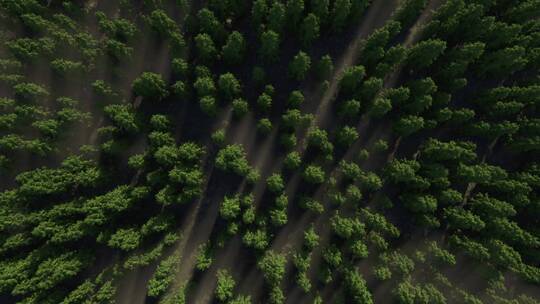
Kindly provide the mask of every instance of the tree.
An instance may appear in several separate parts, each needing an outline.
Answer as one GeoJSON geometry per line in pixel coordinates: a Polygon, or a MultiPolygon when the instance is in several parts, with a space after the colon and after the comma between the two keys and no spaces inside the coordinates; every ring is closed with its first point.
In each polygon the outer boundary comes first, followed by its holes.
{"type": "Polygon", "coordinates": [[[198,34],[195,38],[195,43],[197,51],[198,56],[200,57],[202,61],[208,63],[212,63],[217,57],[218,52],[211,37],[207,34],[201,33],[203,34],[198,34]]]}
{"type": "Polygon", "coordinates": [[[346,126],[345,126],[339,130],[337,136],[338,143],[344,147],[349,147],[357,140],[359,136],[358,133],[354,127],[346,126]]]}
{"type": "Polygon", "coordinates": [[[198,19],[199,23],[200,32],[211,35],[214,40],[218,41],[222,41],[222,38],[224,31],[223,25],[221,24],[212,11],[206,8],[202,8],[197,14],[198,19]]]}
{"type": "Polygon", "coordinates": [[[300,81],[304,79],[311,65],[311,60],[309,56],[305,53],[301,51],[293,58],[293,59],[289,64],[289,72],[292,77],[298,81],[300,81]]]}
{"type": "Polygon", "coordinates": [[[215,293],[216,297],[219,301],[224,303],[233,298],[233,291],[235,287],[236,283],[233,278],[226,269],[220,269],[217,273],[217,283],[215,293]]]}
{"type": "Polygon", "coordinates": [[[265,112],[269,111],[272,105],[272,97],[266,93],[263,92],[258,98],[257,101],[257,106],[264,112],[265,112]]]}
{"type": "Polygon", "coordinates": [[[319,243],[319,239],[320,239],[319,235],[316,233],[313,225],[311,225],[304,233],[304,241],[303,243],[305,247],[309,250],[311,250],[315,248],[319,243]]]}
{"type": "Polygon", "coordinates": [[[260,134],[266,135],[270,133],[272,129],[272,122],[267,118],[261,118],[257,124],[257,130],[262,133],[260,134]]]}
{"type": "Polygon", "coordinates": [[[437,202],[436,198],[430,195],[423,195],[405,194],[401,196],[401,197],[406,207],[413,212],[418,213],[430,213],[434,212],[437,208],[437,202]]]}
{"type": "Polygon", "coordinates": [[[318,215],[321,215],[324,211],[324,207],[320,202],[316,200],[307,199],[303,199],[299,202],[302,204],[300,204],[302,208],[310,211],[318,215]]]}
{"type": "Polygon", "coordinates": [[[343,261],[343,256],[341,252],[337,246],[333,244],[332,244],[328,246],[323,250],[323,258],[325,262],[329,265],[334,268],[337,268],[342,265],[343,261]]]}
{"type": "Polygon", "coordinates": [[[271,304],[283,304],[285,301],[285,297],[282,290],[281,290],[279,286],[276,286],[272,287],[269,295],[270,299],[269,300],[271,304]]]}
{"type": "Polygon", "coordinates": [[[394,126],[394,129],[397,134],[404,137],[408,136],[414,133],[419,131],[424,128],[424,120],[422,117],[411,115],[400,118],[398,121],[394,126]]]}
{"type": "Polygon", "coordinates": [[[449,161],[453,161],[467,163],[474,161],[477,157],[475,150],[477,149],[476,144],[469,142],[451,141],[445,142],[430,138],[423,144],[422,149],[422,157],[430,161],[434,162],[449,161]]]}
{"type": "Polygon", "coordinates": [[[221,19],[225,20],[228,18],[233,19],[238,17],[236,16],[240,16],[244,15],[246,8],[246,3],[241,1],[229,0],[222,1],[218,0],[212,0],[207,4],[212,10],[216,12],[221,19]]]}
{"type": "MultiPolygon", "coordinates": [[[[95,14],[98,19],[98,23],[100,30],[106,33],[109,37],[117,39],[121,41],[126,42],[135,36],[137,32],[137,27],[133,23],[128,20],[121,18],[108,19],[104,13],[99,11],[95,14]]],[[[65,20],[63,21],[69,22],[65,20]]]]}
{"type": "Polygon", "coordinates": [[[290,129],[294,129],[307,126],[312,121],[313,117],[311,114],[305,114],[303,115],[300,110],[296,109],[291,109],[286,111],[286,113],[282,115],[282,120],[284,127],[290,129]]]}
{"type": "Polygon", "coordinates": [[[241,90],[241,86],[239,82],[236,78],[232,73],[225,73],[220,76],[218,82],[218,86],[221,93],[227,100],[231,100],[235,97],[239,95],[241,90]]]}
{"type": "Polygon", "coordinates": [[[425,68],[429,66],[443,53],[446,48],[446,42],[441,40],[433,39],[428,40],[424,41],[418,43],[410,49],[407,58],[407,62],[408,66],[414,69],[420,69],[425,68]]]}
{"type": "Polygon", "coordinates": [[[176,81],[171,87],[173,94],[178,97],[182,98],[186,98],[188,95],[188,90],[185,83],[184,82],[179,80],[180,81],[176,81]]]}
{"type": "Polygon", "coordinates": [[[267,19],[268,21],[268,29],[277,33],[282,33],[283,28],[285,24],[285,5],[281,3],[276,1],[277,2],[274,2],[269,10],[267,19]]]}
{"type": "Polygon", "coordinates": [[[319,184],[323,183],[325,178],[325,174],[323,170],[319,166],[313,165],[309,165],[304,169],[303,173],[303,177],[305,181],[311,184],[319,184]]]}
{"type": "Polygon", "coordinates": [[[209,241],[208,243],[201,244],[198,248],[198,254],[196,258],[196,269],[200,271],[208,270],[213,262],[212,252],[209,241]]]}
{"type": "Polygon", "coordinates": [[[396,13],[394,18],[401,23],[403,28],[408,28],[413,25],[416,20],[422,12],[426,6],[428,2],[427,0],[408,0],[401,3],[396,13]]]}
{"type": "Polygon", "coordinates": [[[283,255],[275,252],[269,249],[259,261],[258,260],[257,266],[263,273],[265,279],[271,287],[275,287],[279,285],[285,274],[286,257],[283,255]]]}
{"type": "Polygon", "coordinates": [[[165,11],[161,10],[162,9],[158,9],[153,11],[148,17],[146,21],[148,22],[152,29],[164,37],[170,37],[175,33],[179,32],[179,28],[175,21],[170,18],[165,11]]]}
{"type": "Polygon", "coordinates": [[[300,21],[303,14],[304,8],[304,0],[287,0],[287,19],[289,23],[288,24],[290,29],[295,30],[297,29],[300,21]]]}
{"type": "Polygon", "coordinates": [[[212,96],[203,96],[203,97],[199,99],[199,104],[200,108],[203,112],[209,116],[215,116],[217,113],[217,104],[215,98],[212,96]]]}
{"type": "Polygon", "coordinates": [[[117,93],[113,91],[113,88],[102,80],[97,80],[92,83],[92,88],[95,93],[102,96],[99,96],[103,98],[108,98],[117,97],[117,93]]]}
{"type": "Polygon", "coordinates": [[[401,282],[393,292],[397,302],[400,303],[433,303],[442,304],[447,302],[445,298],[441,292],[437,290],[434,286],[430,284],[420,285],[413,285],[410,279],[406,279],[405,281],[401,282]]]}
{"type": "Polygon", "coordinates": [[[371,4],[371,0],[352,0],[351,3],[351,7],[350,11],[349,20],[353,21],[358,20],[360,19],[365,11],[369,6],[371,4]]]}
{"type": "Polygon", "coordinates": [[[386,176],[394,183],[408,183],[413,181],[417,178],[416,173],[420,168],[420,164],[415,160],[404,160],[394,159],[387,165],[384,171],[386,176]]]}
{"type": "Polygon", "coordinates": [[[319,128],[315,128],[311,130],[310,130],[307,136],[308,136],[307,142],[309,147],[313,147],[316,148],[325,154],[325,156],[330,156],[333,152],[333,148],[334,148],[332,144],[328,139],[328,135],[326,131],[319,128]]]}
{"type": "Polygon", "coordinates": [[[361,105],[359,101],[354,99],[351,99],[344,102],[343,103],[340,107],[338,113],[341,116],[348,118],[353,118],[359,115],[360,111],[361,105]]]}
{"type": "Polygon", "coordinates": [[[150,280],[149,280],[147,288],[148,292],[148,296],[153,297],[157,297],[163,294],[167,289],[173,281],[173,274],[180,260],[180,255],[176,252],[175,253],[166,258],[160,262],[154,274],[150,280]]]}
{"type": "MultiPolygon", "coordinates": [[[[108,39],[106,43],[106,49],[109,55],[115,59],[120,60],[124,58],[129,58],[133,52],[133,48],[127,46],[126,44],[113,39],[108,39]]],[[[71,64],[69,67],[65,62],[63,66],[56,66],[57,72],[66,74],[64,73],[68,72],[70,68],[74,72],[77,65],[71,64]]],[[[82,69],[82,65],[81,67],[78,69],[82,69]]]]}
{"type": "MultiPolygon", "coordinates": [[[[29,14],[25,14],[20,16],[21,20],[25,27],[26,27],[31,31],[38,34],[43,33],[51,27],[51,26],[50,22],[46,19],[36,14],[31,13],[29,14]]],[[[96,15],[98,14],[97,12],[96,15]]]]}
{"type": "Polygon", "coordinates": [[[362,187],[363,190],[372,191],[376,191],[382,188],[382,181],[377,174],[376,174],[372,172],[366,172],[360,176],[360,180],[362,187]]]}
{"type": "Polygon", "coordinates": [[[251,304],[252,302],[252,301],[250,296],[246,296],[240,295],[233,299],[228,302],[228,304],[251,304]]]}
{"type": "MultiPolygon", "coordinates": [[[[57,73],[62,76],[65,76],[71,74],[77,75],[78,72],[80,72],[84,71],[84,66],[82,62],[78,61],[74,61],[63,59],[56,59],[52,61],[51,62],[51,68],[57,73]]],[[[119,56],[121,59],[121,55],[126,57],[130,55],[124,53],[119,56]]]]}
{"type": "Polygon", "coordinates": [[[329,0],[311,0],[311,8],[312,12],[316,15],[323,25],[324,24],[325,24],[329,15],[329,0]]]}
{"type": "Polygon", "coordinates": [[[407,56],[407,49],[401,45],[396,45],[387,50],[385,54],[382,62],[378,63],[375,69],[375,76],[383,78],[388,74],[396,69],[400,64],[404,62],[407,56]]]}
{"type": "Polygon", "coordinates": [[[346,94],[351,94],[355,92],[359,88],[360,84],[366,73],[364,66],[354,66],[346,68],[340,81],[341,88],[343,89],[346,94]]]}
{"type": "Polygon", "coordinates": [[[319,21],[318,17],[314,14],[310,12],[304,19],[301,26],[301,39],[305,47],[312,45],[310,44],[319,37],[320,33],[320,28],[319,21]]]}
{"type": "Polygon", "coordinates": [[[268,2],[264,0],[255,0],[253,3],[251,12],[252,18],[253,23],[258,27],[262,24],[269,11],[268,2]]]}
{"type": "Polygon", "coordinates": [[[247,161],[245,152],[242,146],[237,144],[229,145],[219,151],[216,157],[216,165],[219,169],[227,171],[231,171],[241,176],[245,176],[250,173],[251,169],[247,161]]]}
{"type": "Polygon", "coordinates": [[[134,111],[130,104],[125,105],[123,104],[115,104],[111,105],[107,105],[103,110],[112,121],[121,131],[129,133],[136,133],[139,129],[134,111]]]}
{"type": "Polygon", "coordinates": [[[389,21],[382,27],[376,30],[367,38],[363,48],[363,51],[361,60],[367,67],[371,68],[385,56],[387,45],[390,39],[395,35],[397,35],[401,27],[400,23],[393,21],[389,21]]]}
{"type": "Polygon", "coordinates": [[[297,272],[296,281],[297,285],[306,293],[310,293],[308,292],[310,291],[312,286],[310,281],[306,273],[307,272],[299,272],[298,274],[297,272]]]}
{"type": "Polygon", "coordinates": [[[446,219],[448,220],[449,226],[452,229],[468,230],[477,231],[481,230],[485,227],[485,223],[481,219],[481,218],[469,211],[461,208],[453,207],[448,207],[450,208],[445,208],[444,213],[446,219]]]}
{"type": "Polygon", "coordinates": [[[44,37],[44,38],[35,39],[27,38],[20,38],[16,39],[6,42],[6,45],[11,53],[19,60],[23,62],[35,60],[39,55],[49,56],[53,54],[55,48],[55,44],[53,40],[49,38],[44,37]]]}
{"type": "Polygon", "coordinates": [[[347,218],[340,216],[337,211],[330,220],[331,227],[333,232],[338,236],[343,239],[349,239],[355,236],[361,236],[365,234],[365,225],[360,222],[358,218],[347,218]]]}
{"type": "Polygon", "coordinates": [[[491,261],[497,265],[504,269],[519,269],[523,263],[521,256],[517,251],[510,246],[499,240],[491,239],[486,244],[488,249],[491,256],[491,261]]]}
{"type": "Polygon", "coordinates": [[[301,91],[297,90],[295,90],[291,92],[288,99],[288,105],[293,108],[299,108],[299,107],[304,101],[304,96],[301,91]]]}
{"type": "Polygon", "coordinates": [[[370,117],[371,116],[377,118],[379,118],[383,116],[387,113],[392,109],[392,104],[390,100],[391,99],[378,97],[373,102],[369,110],[370,117]]]}
{"type": "Polygon", "coordinates": [[[273,173],[270,177],[267,178],[267,186],[269,190],[270,191],[274,193],[279,193],[283,191],[285,187],[281,175],[277,173],[273,173]]]}
{"type": "Polygon", "coordinates": [[[487,53],[482,56],[477,68],[478,72],[481,77],[485,77],[489,75],[497,77],[504,77],[522,69],[527,65],[526,52],[525,48],[518,45],[513,46],[487,53]]]}
{"type": "Polygon", "coordinates": [[[464,182],[469,183],[476,183],[484,185],[490,184],[492,182],[499,179],[503,179],[507,178],[507,174],[505,170],[499,167],[490,165],[483,163],[476,165],[467,165],[460,163],[457,168],[456,172],[456,176],[464,182]]]}
{"type": "Polygon", "coordinates": [[[240,118],[242,117],[249,112],[249,107],[248,102],[241,98],[236,98],[238,99],[234,99],[232,103],[233,113],[235,117],[240,118]]]}
{"type": "Polygon", "coordinates": [[[323,79],[327,79],[331,77],[334,69],[332,58],[328,54],[323,56],[322,56],[318,62],[316,67],[317,73],[317,77],[322,80],[323,79]]]}
{"type": "Polygon", "coordinates": [[[336,0],[334,3],[332,13],[332,28],[337,32],[342,31],[348,19],[351,9],[352,5],[351,4],[351,0],[336,0]]]}
{"type": "Polygon", "coordinates": [[[213,143],[220,147],[224,145],[226,138],[225,130],[223,129],[219,129],[212,133],[211,138],[213,143]]]}
{"type": "Polygon", "coordinates": [[[293,133],[284,133],[286,134],[282,134],[280,138],[280,143],[288,150],[292,150],[297,144],[297,139],[295,134],[293,133]]]}
{"type": "Polygon", "coordinates": [[[182,77],[186,77],[189,69],[189,65],[188,64],[184,59],[180,58],[174,58],[173,60],[172,58],[171,67],[173,72],[178,75],[182,77]]]}
{"type": "Polygon", "coordinates": [[[141,241],[141,236],[137,230],[131,229],[119,229],[113,234],[112,234],[107,244],[109,247],[116,248],[126,251],[134,250],[134,249],[138,248],[141,241]]]}
{"type": "Polygon", "coordinates": [[[372,304],[373,302],[372,296],[370,291],[368,290],[366,281],[362,277],[357,271],[353,270],[347,270],[345,274],[345,281],[347,294],[350,296],[351,303],[360,304],[372,304]]]}
{"type": "Polygon", "coordinates": [[[33,83],[27,82],[17,84],[13,87],[16,98],[23,101],[35,102],[40,98],[44,98],[49,96],[49,92],[45,88],[40,85],[33,83]]]}
{"type": "Polygon", "coordinates": [[[310,265],[311,255],[311,253],[305,253],[301,251],[298,251],[293,254],[293,263],[296,268],[299,272],[306,272],[308,269],[310,265]]]}
{"type": "Polygon", "coordinates": [[[279,50],[280,39],[279,34],[273,31],[269,30],[262,33],[259,52],[263,59],[267,61],[274,61],[277,57],[279,50]]]}
{"type": "Polygon", "coordinates": [[[269,212],[271,223],[273,226],[278,227],[284,226],[287,222],[287,209],[285,208],[276,208],[269,211],[269,212]]]}
{"type": "Polygon", "coordinates": [[[198,77],[194,84],[194,87],[199,97],[210,96],[214,94],[216,90],[214,80],[210,77],[205,76],[203,77],[198,77]]]}
{"type": "Polygon", "coordinates": [[[246,43],[244,38],[241,33],[237,32],[238,31],[233,31],[228,37],[226,42],[222,49],[222,54],[223,58],[227,64],[231,65],[235,65],[240,63],[244,57],[246,48],[246,43]]]}
{"type": "Polygon", "coordinates": [[[227,220],[232,220],[239,216],[239,214],[241,210],[240,203],[240,199],[238,195],[237,195],[233,197],[231,197],[225,196],[222,203],[219,211],[221,216],[222,217],[227,220]]]}
{"type": "Polygon", "coordinates": [[[243,243],[247,245],[249,247],[253,248],[257,250],[263,250],[268,247],[269,242],[268,237],[268,236],[265,230],[261,229],[258,229],[254,231],[250,230],[246,231],[242,239],[243,243]]]}
{"type": "Polygon", "coordinates": [[[168,96],[168,92],[166,88],[166,84],[161,75],[151,72],[143,72],[140,76],[133,81],[132,86],[133,91],[136,96],[142,96],[143,98],[159,100],[163,99],[168,96]]]}
{"type": "Polygon", "coordinates": [[[284,160],[284,165],[286,169],[291,170],[295,170],[299,168],[301,164],[302,161],[300,156],[298,152],[294,151],[289,153],[288,153],[285,159],[284,160]]]}
{"type": "Polygon", "coordinates": [[[411,94],[410,89],[407,87],[397,87],[399,88],[395,88],[385,89],[382,95],[384,97],[390,99],[393,105],[400,105],[405,104],[408,99],[410,98],[411,94]]]}

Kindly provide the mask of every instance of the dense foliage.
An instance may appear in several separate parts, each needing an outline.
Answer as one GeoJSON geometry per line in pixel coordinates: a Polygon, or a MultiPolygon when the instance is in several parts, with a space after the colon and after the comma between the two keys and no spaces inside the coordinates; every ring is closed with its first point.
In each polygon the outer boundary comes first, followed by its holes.
{"type": "Polygon", "coordinates": [[[0,271],[0,303],[28,304],[171,303],[471,303],[530,304],[540,302],[540,1],[439,0],[257,0],[249,1],[215,0],[72,1],[0,0],[0,271]]]}

